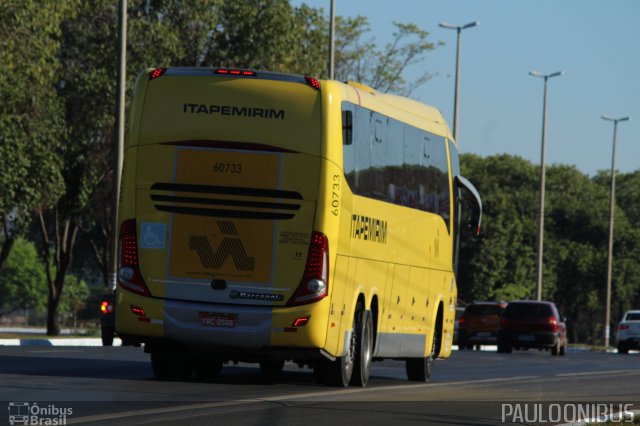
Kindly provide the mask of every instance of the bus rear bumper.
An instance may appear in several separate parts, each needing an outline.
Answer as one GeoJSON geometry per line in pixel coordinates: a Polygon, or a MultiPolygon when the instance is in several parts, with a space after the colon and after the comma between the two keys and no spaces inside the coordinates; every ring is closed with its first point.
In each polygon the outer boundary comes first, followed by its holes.
{"type": "Polygon", "coordinates": [[[328,301],[323,300],[309,305],[289,307],[256,306],[195,302],[156,298],[149,298],[128,293],[121,305],[139,306],[143,308],[148,318],[141,318],[127,309],[121,309],[117,314],[118,332],[137,342],[158,345],[164,341],[185,345],[197,351],[208,351],[213,348],[218,352],[251,352],[268,350],[273,353],[290,352],[295,348],[304,352],[309,349],[316,353],[323,349],[326,339],[328,301]]]}

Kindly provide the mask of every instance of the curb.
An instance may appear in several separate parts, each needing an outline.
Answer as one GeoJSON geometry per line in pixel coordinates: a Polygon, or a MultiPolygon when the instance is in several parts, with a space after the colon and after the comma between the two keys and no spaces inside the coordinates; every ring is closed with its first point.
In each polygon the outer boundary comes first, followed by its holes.
{"type": "MultiPolygon", "coordinates": [[[[59,346],[63,347],[68,346],[79,346],[86,347],[103,346],[101,338],[22,338],[20,339],[0,339],[0,346],[19,346],[42,347],[46,347],[59,346]]],[[[122,344],[120,338],[114,338],[113,346],[121,346],[122,344]]]]}

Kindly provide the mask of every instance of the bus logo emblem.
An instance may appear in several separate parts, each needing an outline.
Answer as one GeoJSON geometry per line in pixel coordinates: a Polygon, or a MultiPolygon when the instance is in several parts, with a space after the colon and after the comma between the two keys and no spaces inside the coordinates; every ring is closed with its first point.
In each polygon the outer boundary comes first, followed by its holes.
{"type": "Polygon", "coordinates": [[[245,250],[241,239],[237,237],[238,233],[233,222],[223,221],[218,221],[217,223],[221,233],[224,237],[218,248],[214,251],[208,238],[203,235],[193,235],[189,237],[189,249],[196,251],[204,268],[211,269],[220,269],[230,255],[233,260],[236,269],[240,271],[254,271],[255,263],[255,258],[248,256],[245,250]]]}

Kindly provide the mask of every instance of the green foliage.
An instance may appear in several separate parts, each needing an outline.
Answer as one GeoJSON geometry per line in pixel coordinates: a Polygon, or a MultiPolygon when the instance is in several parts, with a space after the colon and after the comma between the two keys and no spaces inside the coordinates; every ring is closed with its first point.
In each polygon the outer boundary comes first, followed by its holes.
{"type": "Polygon", "coordinates": [[[75,328],[78,314],[86,306],[86,302],[90,294],[89,289],[85,281],[78,277],[70,275],[68,274],[60,301],[59,312],[60,317],[66,319],[68,324],[75,328]]]}
{"type": "Polygon", "coordinates": [[[0,311],[10,312],[17,309],[30,309],[41,310],[45,309],[47,301],[47,286],[44,272],[33,243],[22,238],[17,238],[13,248],[6,261],[5,266],[0,273],[0,311]]]}
{"type": "MultiPolygon", "coordinates": [[[[571,319],[570,333],[573,341],[595,342],[602,338],[602,323],[604,315],[609,207],[608,177],[601,174],[592,179],[580,172],[573,166],[555,165],[548,168],[546,188],[543,269],[543,299],[555,301],[562,313],[571,319]]],[[[461,300],[482,299],[508,300],[535,298],[539,196],[539,167],[517,157],[502,155],[483,158],[468,154],[461,156],[462,174],[472,180],[481,194],[484,207],[483,232],[476,242],[462,241],[459,290],[461,300]]],[[[634,215],[638,204],[637,180],[640,172],[620,176],[621,187],[615,224],[612,308],[612,318],[615,323],[624,311],[640,304],[640,228],[637,221],[629,221],[626,215],[627,209],[634,215]]]]}
{"type": "Polygon", "coordinates": [[[0,222],[5,230],[7,215],[12,212],[17,213],[17,220],[12,222],[12,231],[0,238],[12,238],[22,230],[31,217],[31,212],[40,205],[51,205],[64,190],[59,169],[60,160],[57,154],[61,137],[64,133],[62,106],[56,94],[56,85],[58,81],[60,68],[57,58],[59,53],[60,22],[68,11],[64,3],[50,2],[44,3],[32,0],[1,0],[0,5],[0,50],[2,57],[0,64],[0,188],[0,222]]]}
{"type": "MultiPolygon", "coordinates": [[[[425,61],[425,55],[434,49],[436,45],[428,40],[429,33],[416,25],[410,23],[406,24],[394,22],[395,29],[391,42],[381,49],[376,45],[373,38],[362,39],[371,31],[367,18],[360,15],[354,18],[336,17],[336,52],[335,56],[336,72],[336,79],[341,81],[354,80],[368,85],[380,91],[408,96],[418,87],[430,79],[432,75],[427,72],[422,73],[419,77],[409,82],[404,79],[403,75],[407,68],[425,61]]],[[[444,45],[441,41],[437,45],[444,45]]]]}

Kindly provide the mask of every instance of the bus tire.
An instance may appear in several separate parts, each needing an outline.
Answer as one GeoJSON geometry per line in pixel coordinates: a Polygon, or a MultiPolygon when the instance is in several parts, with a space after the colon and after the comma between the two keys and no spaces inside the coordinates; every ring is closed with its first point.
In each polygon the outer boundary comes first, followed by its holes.
{"type": "Polygon", "coordinates": [[[353,375],[356,356],[356,349],[358,337],[357,328],[357,323],[356,319],[359,314],[359,310],[363,309],[360,301],[357,306],[352,326],[351,336],[348,342],[347,354],[341,357],[336,357],[335,361],[324,359],[320,360],[317,366],[316,377],[321,383],[331,386],[340,387],[347,387],[350,383],[353,375]]]}
{"type": "Polygon", "coordinates": [[[219,378],[221,371],[223,367],[223,361],[218,358],[210,356],[200,356],[194,360],[194,373],[196,378],[203,381],[215,381],[219,378]]]}
{"type": "Polygon", "coordinates": [[[284,366],[284,360],[265,360],[260,362],[259,364],[261,372],[265,380],[269,381],[269,382],[277,380],[280,376],[283,370],[284,366]]]}
{"type": "Polygon", "coordinates": [[[101,330],[101,338],[103,346],[112,346],[113,344],[115,331],[113,328],[109,327],[103,327],[101,330]]]}
{"type": "Polygon", "coordinates": [[[406,360],[406,369],[408,380],[429,383],[431,376],[432,366],[436,356],[436,348],[439,347],[438,338],[438,332],[435,332],[434,334],[431,352],[427,357],[421,358],[410,358],[406,360]]]}
{"type": "Polygon", "coordinates": [[[356,336],[355,359],[353,372],[350,383],[350,385],[363,387],[367,386],[371,368],[373,344],[373,324],[371,311],[366,310],[359,304],[360,308],[357,313],[356,326],[356,336]]]}
{"type": "Polygon", "coordinates": [[[193,359],[186,354],[170,351],[160,351],[156,350],[151,352],[151,366],[154,374],[158,379],[179,380],[183,380],[191,377],[194,367],[193,359]]]}

